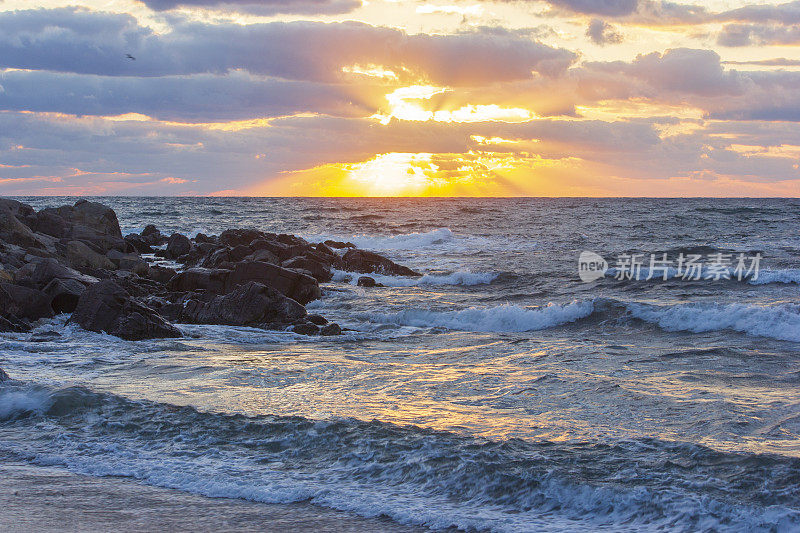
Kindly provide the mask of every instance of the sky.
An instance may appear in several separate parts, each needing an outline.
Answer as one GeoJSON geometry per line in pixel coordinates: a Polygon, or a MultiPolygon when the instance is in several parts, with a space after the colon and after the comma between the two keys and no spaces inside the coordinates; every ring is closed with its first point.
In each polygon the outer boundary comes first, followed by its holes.
{"type": "Polygon", "coordinates": [[[759,197],[800,196],[800,1],[676,0],[237,0],[0,0],[0,195],[411,196],[664,196],[759,197]]]}

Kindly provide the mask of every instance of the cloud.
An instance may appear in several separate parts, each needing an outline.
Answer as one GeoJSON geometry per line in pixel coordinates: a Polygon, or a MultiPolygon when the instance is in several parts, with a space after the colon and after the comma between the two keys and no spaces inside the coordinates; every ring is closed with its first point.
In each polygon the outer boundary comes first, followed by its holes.
{"type": "Polygon", "coordinates": [[[774,58],[770,58],[772,59],[740,61],[724,61],[723,64],[740,65],[768,66],[779,67],[793,67],[800,66],[800,59],[774,58]]]}
{"type": "Polygon", "coordinates": [[[555,7],[569,10],[574,12],[593,15],[599,15],[615,17],[619,17],[629,15],[633,13],[637,10],[639,4],[638,0],[548,0],[549,4],[555,7]]]}
{"type": "Polygon", "coordinates": [[[342,81],[342,67],[357,64],[374,64],[444,85],[466,85],[529,78],[533,71],[556,76],[569,67],[578,57],[572,52],[542,44],[520,36],[488,34],[477,32],[448,35],[407,34],[401,30],[359,23],[279,22],[245,25],[227,23],[213,24],[179,21],[167,33],[157,34],[142,26],[132,16],[95,12],[73,8],[0,13],[0,66],[8,68],[37,69],[114,76],[159,76],[207,73],[220,74],[239,69],[258,75],[322,82],[342,81]],[[132,54],[137,61],[126,60],[125,54],[132,54]]]}
{"type": "Polygon", "coordinates": [[[755,45],[793,45],[800,44],[800,26],[796,25],[788,26],[773,24],[729,24],[724,26],[717,39],[718,44],[729,47],[739,47],[755,45]]]}
{"type": "Polygon", "coordinates": [[[618,44],[622,42],[623,38],[621,34],[611,25],[604,21],[599,19],[592,19],[589,23],[586,34],[590,39],[593,42],[600,45],[611,44],[618,44]]]}
{"type": "Polygon", "coordinates": [[[207,122],[265,118],[303,113],[317,113],[338,116],[368,116],[376,111],[360,103],[352,88],[344,85],[260,78],[241,71],[224,76],[205,74],[148,78],[94,76],[36,71],[10,71],[0,75],[0,80],[5,90],[0,102],[0,110],[9,111],[55,112],[68,114],[109,116],[136,113],[162,120],[186,122],[207,122]]]}
{"type": "Polygon", "coordinates": [[[280,14],[329,15],[347,13],[363,5],[360,0],[139,0],[145,5],[155,11],[163,11],[175,9],[181,7],[198,8],[204,8],[227,11],[235,11],[265,16],[280,14]]]}
{"type": "Polygon", "coordinates": [[[730,21],[760,23],[769,22],[789,25],[800,24],[800,1],[795,1],[777,5],[748,5],[743,7],[722,12],[714,17],[717,21],[730,21]]]}

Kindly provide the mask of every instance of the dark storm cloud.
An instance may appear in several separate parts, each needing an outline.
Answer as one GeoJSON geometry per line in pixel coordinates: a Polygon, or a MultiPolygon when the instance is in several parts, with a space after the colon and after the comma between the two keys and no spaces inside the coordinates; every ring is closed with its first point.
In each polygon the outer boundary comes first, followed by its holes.
{"type": "Polygon", "coordinates": [[[195,7],[243,12],[260,15],[291,14],[325,15],[347,13],[361,6],[362,2],[358,0],[139,0],[146,6],[156,11],[164,11],[182,7],[195,7]]]}
{"type": "Polygon", "coordinates": [[[177,22],[169,33],[157,35],[130,16],[63,8],[0,13],[0,66],[8,68],[37,69],[115,76],[156,76],[207,73],[224,73],[241,68],[255,74],[299,80],[336,81],[341,79],[341,67],[354,64],[377,64],[388,68],[405,69],[434,83],[446,85],[477,84],[530,77],[532,70],[551,75],[562,72],[577,59],[574,53],[511,35],[501,36],[477,32],[452,35],[410,35],[400,30],[357,23],[278,22],[248,25],[177,22]],[[125,60],[125,54],[132,54],[137,61],[125,60]]]}

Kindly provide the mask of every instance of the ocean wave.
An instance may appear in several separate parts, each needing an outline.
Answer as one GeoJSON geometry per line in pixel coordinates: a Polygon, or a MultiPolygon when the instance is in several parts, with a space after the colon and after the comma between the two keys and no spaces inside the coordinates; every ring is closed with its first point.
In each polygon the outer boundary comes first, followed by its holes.
{"type": "Polygon", "coordinates": [[[466,309],[447,311],[437,311],[417,309],[409,309],[393,313],[381,313],[359,314],[358,317],[369,322],[386,323],[423,328],[437,327],[463,331],[492,332],[520,332],[541,330],[570,323],[589,316],[595,311],[593,301],[575,301],[569,304],[561,305],[551,303],[545,306],[533,308],[526,308],[509,304],[488,308],[471,307],[466,309]]]}
{"type": "Polygon", "coordinates": [[[80,474],[131,477],[149,484],[215,497],[237,498],[270,503],[309,502],[370,517],[384,515],[402,523],[441,529],[453,527],[469,530],[512,531],[530,530],[567,531],[578,529],[672,530],[757,529],[773,526],[787,530],[800,526],[798,479],[800,459],[717,452],[695,445],[648,440],[613,443],[540,443],[517,440],[495,441],[412,427],[351,419],[313,420],[301,417],[260,416],[256,417],[199,411],[193,408],[123,398],[78,387],[55,389],[29,384],[0,385],[0,412],[5,414],[0,451],[38,464],[62,466],[80,474]]]}
{"type": "Polygon", "coordinates": [[[420,277],[410,277],[392,276],[377,274],[364,274],[334,270],[333,275],[333,281],[349,283],[356,286],[359,277],[364,276],[372,277],[378,283],[388,287],[434,286],[442,286],[446,285],[465,286],[484,285],[492,283],[500,275],[496,273],[455,272],[448,274],[427,274],[420,277]]]}
{"type": "Polygon", "coordinates": [[[754,279],[750,278],[749,283],[753,285],[761,285],[775,283],[789,284],[794,283],[800,284],[800,269],[783,269],[779,270],[764,270],[760,271],[758,277],[754,279]]]}
{"type": "Polygon", "coordinates": [[[658,325],[663,330],[673,332],[683,331],[697,333],[726,330],[732,330],[750,335],[796,342],[800,342],[800,304],[781,304],[769,306],[761,306],[749,304],[683,304],[671,306],[662,306],[630,303],[625,306],[633,317],[658,325]]]}
{"type": "Polygon", "coordinates": [[[426,232],[422,232],[392,235],[370,235],[364,234],[349,236],[336,236],[332,237],[322,236],[309,236],[308,239],[312,241],[322,241],[328,239],[348,241],[363,249],[382,250],[414,250],[451,243],[458,237],[448,228],[439,228],[426,232]]]}

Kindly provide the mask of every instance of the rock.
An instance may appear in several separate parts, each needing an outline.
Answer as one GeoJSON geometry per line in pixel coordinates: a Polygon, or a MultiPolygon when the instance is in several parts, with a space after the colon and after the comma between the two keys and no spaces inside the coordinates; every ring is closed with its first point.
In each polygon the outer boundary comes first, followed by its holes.
{"type": "Polygon", "coordinates": [[[346,269],[357,272],[366,273],[379,273],[387,275],[408,276],[418,277],[422,275],[409,268],[395,263],[389,259],[372,252],[358,249],[350,249],[343,257],[343,262],[346,269]]]}
{"type": "Polygon", "coordinates": [[[233,248],[240,245],[248,245],[256,239],[262,238],[263,234],[255,230],[249,229],[230,229],[220,233],[219,240],[220,243],[233,248]]]}
{"type": "Polygon", "coordinates": [[[37,320],[41,318],[49,318],[54,316],[50,303],[50,297],[43,292],[36,289],[8,283],[0,283],[0,315],[9,320],[22,319],[37,320]]]}
{"type": "Polygon", "coordinates": [[[342,333],[341,327],[335,323],[331,323],[320,328],[320,335],[325,336],[330,336],[341,335],[342,333]]]}
{"type": "Polygon", "coordinates": [[[276,259],[275,264],[280,260],[287,259],[291,257],[290,247],[287,245],[276,241],[272,241],[265,239],[256,239],[250,244],[250,248],[254,253],[260,251],[267,251],[274,255],[276,259]]]}
{"type": "Polygon", "coordinates": [[[43,288],[54,279],[73,279],[85,285],[92,284],[98,282],[97,278],[83,274],[60,263],[56,259],[50,258],[36,258],[31,260],[23,267],[17,270],[15,274],[15,279],[17,283],[25,283],[39,289],[43,288]]]}
{"type": "Polygon", "coordinates": [[[216,244],[217,243],[217,239],[213,237],[208,236],[202,233],[198,233],[196,237],[194,239],[195,243],[199,244],[206,243],[216,244]]]}
{"type": "Polygon", "coordinates": [[[248,282],[238,287],[228,294],[216,297],[208,303],[193,299],[187,302],[181,314],[181,320],[188,323],[211,324],[273,328],[288,325],[306,316],[305,307],[277,291],[260,283],[248,282]]]}
{"type": "Polygon", "coordinates": [[[363,287],[374,287],[379,286],[374,278],[367,276],[360,276],[357,281],[357,285],[363,287]]]}
{"type": "Polygon", "coordinates": [[[113,209],[100,203],[83,200],[78,200],[74,205],[72,219],[76,224],[87,227],[102,235],[107,235],[118,239],[122,239],[122,235],[116,214],[113,209]]]}
{"type": "Polygon", "coordinates": [[[114,263],[115,267],[124,270],[130,271],[142,276],[146,276],[150,266],[137,254],[133,253],[123,253],[116,250],[112,250],[107,253],[107,257],[114,263]]]}
{"type": "Polygon", "coordinates": [[[10,380],[10,378],[6,372],[1,369],[0,370],[0,382],[2,382],[10,380]]]}
{"type": "Polygon", "coordinates": [[[81,294],[85,291],[86,286],[80,282],[74,279],[53,279],[42,291],[51,298],[50,304],[53,310],[57,314],[74,312],[81,294]]]}
{"type": "Polygon", "coordinates": [[[320,326],[328,324],[328,320],[321,316],[316,314],[311,314],[307,316],[307,320],[310,322],[320,326]]]}
{"type": "Polygon", "coordinates": [[[179,292],[188,292],[201,290],[217,294],[223,294],[228,291],[229,286],[228,281],[231,274],[231,270],[219,269],[211,269],[197,267],[190,268],[178,273],[167,282],[167,288],[172,291],[179,292]]]}
{"type": "Polygon", "coordinates": [[[159,283],[164,284],[168,283],[177,273],[175,269],[170,268],[157,265],[153,265],[148,269],[147,276],[150,279],[159,283]]]}
{"type": "Polygon", "coordinates": [[[329,265],[318,258],[313,256],[306,255],[295,257],[283,262],[282,265],[284,268],[297,269],[301,269],[309,272],[317,281],[322,283],[330,281],[333,277],[329,265]]]}
{"type": "Polygon", "coordinates": [[[153,253],[153,249],[149,242],[145,241],[142,237],[136,234],[128,234],[124,239],[127,244],[139,254],[148,254],[153,253]]]}
{"type": "Polygon", "coordinates": [[[319,334],[320,330],[319,326],[309,322],[305,322],[292,326],[291,331],[298,334],[305,335],[314,335],[319,334]]]}
{"type": "Polygon", "coordinates": [[[30,331],[31,325],[24,321],[12,316],[6,317],[0,316],[0,332],[25,332],[30,331]]]}
{"type": "Polygon", "coordinates": [[[330,248],[337,249],[352,248],[356,248],[355,244],[348,242],[344,242],[331,240],[327,240],[323,243],[330,248]]]}
{"type": "Polygon", "coordinates": [[[24,220],[35,215],[35,210],[29,205],[12,199],[0,198],[0,208],[4,207],[9,209],[15,217],[24,222],[24,220]]]}
{"type": "Polygon", "coordinates": [[[169,257],[175,259],[188,253],[192,249],[192,244],[189,238],[179,233],[173,233],[170,237],[168,241],[166,250],[169,257]]]}
{"type": "Polygon", "coordinates": [[[229,250],[229,261],[234,262],[238,262],[242,260],[251,254],[251,250],[249,246],[243,245],[238,245],[229,250]]]}
{"type": "Polygon", "coordinates": [[[153,310],[136,301],[121,287],[113,281],[106,280],[87,288],[79,299],[77,306],[70,319],[85,329],[96,332],[104,332],[128,340],[139,340],[157,338],[174,338],[182,336],[178,330],[153,310]]]}
{"type": "Polygon", "coordinates": [[[260,262],[242,262],[236,264],[228,280],[228,290],[251,281],[258,282],[275,289],[284,295],[301,303],[305,304],[320,297],[321,293],[318,283],[314,278],[273,264],[260,262]]]}
{"type": "Polygon", "coordinates": [[[13,211],[5,204],[0,204],[0,239],[8,243],[24,247],[30,247],[45,248],[44,244],[30,228],[18,220],[13,211]]]}
{"type": "Polygon", "coordinates": [[[149,237],[156,236],[161,237],[161,233],[159,229],[153,224],[148,224],[141,233],[141,237],[149,237]]]}
{"type": "Polygon", "coordinates": [[[275,254],[268,250],[264,249],[259,249],[261,250],[257,250],[245,259],[252,261],[257,261],[271,263],[275,264],[279,263],[279,259],[275,254]]]}
{"type": "Polygon", "coordinates": [[[106,256],[96,252],[83,242],[74,240],[68,242],[66,246],[66,258],[69,265],[79,270],[111,270],[115,268],[114,263],[106,256]]]}

